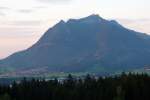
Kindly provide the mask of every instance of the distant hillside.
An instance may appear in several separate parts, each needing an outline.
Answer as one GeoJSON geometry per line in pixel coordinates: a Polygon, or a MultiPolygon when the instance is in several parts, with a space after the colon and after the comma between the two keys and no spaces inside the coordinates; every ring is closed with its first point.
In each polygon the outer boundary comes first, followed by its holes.
{"type": "Polygon", "coordinates": [[[106,20],[102,18],[97,15],[91,15],[85,18],[77,19],[71,19],[66,22],[62,21],[58,23],[53,27],[47,30],[47,32],[42,36],[38,42],[26,50],[12,54],[12,55],[0,61],[0,68],[6,70],[24,70],[40,68],[47,68],[46,70],[50,72],[91,72],[95,73],[112,72],[138,69],[150,65],[150,36],[131,30],[127,29],[114,20],[110,21],[106,20]]]}

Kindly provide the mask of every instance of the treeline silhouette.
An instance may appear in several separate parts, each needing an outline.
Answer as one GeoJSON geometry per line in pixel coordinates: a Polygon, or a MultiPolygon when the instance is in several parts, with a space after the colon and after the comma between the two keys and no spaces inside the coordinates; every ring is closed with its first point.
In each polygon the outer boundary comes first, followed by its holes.
{"type": "Polygon", "coordinates": [[[47,81],[44,79],[36,79],[28,80],[25,78],[19,83],[13,82],[13,84],[9,86],[0,86],[0,100],[150,100],[150,77],[146,74],[133,74],[129,73],[129,74],[122,73],[122,75],[113,76],[105,77],[95,77],[88,75],[86,77],[82,78],[75,78],[71,75],[67,75],[69,76],[64,80],[60,80],[56,79],[47,81]]]}

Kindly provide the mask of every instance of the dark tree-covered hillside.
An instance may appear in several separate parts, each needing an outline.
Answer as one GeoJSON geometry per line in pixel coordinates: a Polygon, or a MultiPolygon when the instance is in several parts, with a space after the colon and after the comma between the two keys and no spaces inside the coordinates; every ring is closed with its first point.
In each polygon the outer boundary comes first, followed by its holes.
{"type": "Polygon", "coordinates": [[[19,83],[14,82],[12,85],[8,86],[0,86],[0,100],[150,100],[150,77],[146,74],[130,74],[132,73],[127,74],[123,73],[123,74],[118,76],[104,77],[95,77],[88,75],[84,78],[75,78],[71,75],[68,75],[68,76],[65,80],[61,81],[57,79],[47,81],[39,79],[40,80],[35,79],[29,80],[25,79],[25,78],[19,83]]]}

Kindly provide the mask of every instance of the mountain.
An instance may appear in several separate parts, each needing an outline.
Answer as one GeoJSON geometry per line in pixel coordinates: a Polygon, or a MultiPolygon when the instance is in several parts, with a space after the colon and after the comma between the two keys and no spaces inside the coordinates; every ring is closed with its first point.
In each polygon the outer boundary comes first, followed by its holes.
{"type": "Polygon", "coordinates": [[[139,69],[150,65],[150,36],[145,34],[133,31],[124,27],[114,20],[107,20],[102,18],[98,15],[93,14],[87,17],[79,19],[71,19],[66,22],[62,20],[54,26],[46,31],[46,32],[39,40],[39,41],[29,48],[23,51],[15,53],[8,57],[0,61],[0,68],[4,70],[13,70],[11,71],[18,70],[31,69],[46,68],[47,71],[52,72],[92,72],[96,73],[105,72],[112,72],[120,70],[122,71],[126,70],[130,70],[139,69]]]}

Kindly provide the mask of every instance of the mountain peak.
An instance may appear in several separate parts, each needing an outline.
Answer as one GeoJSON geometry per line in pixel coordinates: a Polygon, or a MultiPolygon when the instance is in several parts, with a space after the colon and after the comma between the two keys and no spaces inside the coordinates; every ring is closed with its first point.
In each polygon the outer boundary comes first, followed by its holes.
{"type": "Polygon", "coordinates": [[[60,27],[66,24],[64,20],[60,20],[56,25],[53,26],[55,27],[60,27]]]}
{"type": "Polygon", "coordinates": [[[65,24],[65,21],[63,20],[61,20],[57,23],[60,24],[65,24]]]}
{"type": "Polygon", "coordinates": [[[86,18],[90,18],[99,19],[102,18],[97,14],[93,14],[91,15],[90,15],[86,18]]]}
{"type": "Polygon", "coordinates": [[[77,22],[88,23],[94,23],[92,22],[96,23],[94,22],[99,22],[103,20],[105,20],[97,14],[93,14],[91,15],[90,15],[86,17],[79,19],[70,19],[66,22],[69,23],[77,22]]]}
{"type": "Polygon", "coordinates": [[[90,15],[84,18],[80,19],[81,20],[92,22],[98,22],[103,20],[103,18],[102,18],[97,14],[93,14],[91,15],[90,15]]]}

